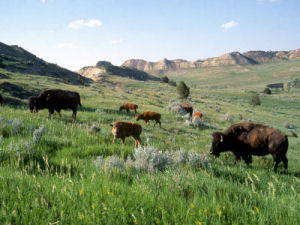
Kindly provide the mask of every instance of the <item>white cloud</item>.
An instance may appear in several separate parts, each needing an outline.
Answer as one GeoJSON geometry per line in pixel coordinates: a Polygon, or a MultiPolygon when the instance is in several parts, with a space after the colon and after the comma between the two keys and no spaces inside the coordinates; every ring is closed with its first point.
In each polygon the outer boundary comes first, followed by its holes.
{"type": "Polygon", "coordinates": [[[62,48],[74,49],[78,49],[80,47],[78,46],[77,46],[71,43],[61,43],[57,45],[57,48],[61,49],[62,48]]]}
{"type": "Polygon", "coordinates": [[[115,45],[120,44],[123,42],[123,39],[118,39],[116,40],[111,40],[111,43],[115,45]]]}
{"type": "Polygon", "coordinates": [[[239,23],[235,21],[231,21],[227,23],[221,25],[221,27],[223,31],[227,31],[227,30],[237,26],[239,25],[239,23]]]}
{"type": "Polygon", "coordinates": [[[102,22],[100,20],[96,19],[92,19],[88,21],[85,21],[82,19],[78,20],[76,20],[72,22],[68,25],[68,28],[74,29],[78,29],[82,27],[95,27],[100,26],[98,27],[102,26],[102,22]]]}

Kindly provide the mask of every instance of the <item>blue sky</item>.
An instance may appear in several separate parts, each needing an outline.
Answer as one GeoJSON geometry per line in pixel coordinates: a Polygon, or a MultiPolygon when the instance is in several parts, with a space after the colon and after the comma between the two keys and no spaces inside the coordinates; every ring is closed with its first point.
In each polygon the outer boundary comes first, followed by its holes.
{"type": "Polygon", "coordinates": [[[72,70],[77,70],[84,66],[93,65],[100,60],[111,61],[114,65],[119,65],[127,59],[138,58],[153,61],[157,61],[163,58],[174,59],[179,58],[194,60],[217,56],[234,51],[244,52],[250,50],[288,50],[300,48],[300,0],[295,0],[0,0],[0,41],[10,45],[18,45],[33,53],[47,61],[58,64],[72,70]]]}

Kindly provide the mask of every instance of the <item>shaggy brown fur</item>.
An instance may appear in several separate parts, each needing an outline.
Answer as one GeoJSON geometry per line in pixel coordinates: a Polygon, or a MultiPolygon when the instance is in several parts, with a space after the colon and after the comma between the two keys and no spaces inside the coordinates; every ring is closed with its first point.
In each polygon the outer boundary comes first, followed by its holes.
{"type": "Polygon", "coordinates": [[[136,114],[138,107],[139,106],[133,103],[127,102],[125,103],[121,106],[120,105],[119,111],[122,111],[124,108],[127,112],[128,114],[130,109],[133,110],[134,110],[135,114],[136,114]]]}
{"type": "Polygon", "coordinates": [[[202,120],[203,118],[203,113],[201,112],[195,112],[197,113],[193,113],[193,118],[196,117],[197,117],[202,120]]]}
{"type": "Polygon", "coordinates": [[[0,104],[2,107],[4,100],[1,94],[0,95],[0,104]]]}
{"type": "Polygon", "coordinates": [[[146,124],[150,124],[149,123],[150,120],[154,120],[157,122],[153,125],[155,126],[158,123],[160,126],[161,128],[161,123],[160,118],[161,120],[161,114],[154,112],[150,111],[146,111],[141,114],[136,116],[136,119],[137,121],[141,119],[142,120],[144,120],[146,124]]]}
{"type": "Polygon", "coordinates": [[[137,145],[141,145],[141,140],[140,135],[142,131],[142,127],[140,124],[132,122],[118,121],[111,125],[112,127],[113,125],[112,132],[113,136],[114,134],[113,145],[117,138],[119,138],[121,139],[123,144],[125,143],[125,138],[128,137],[132,136],[135,142],[135,148],[139,146],[137,145]]]}
{"type": "Polygon", "coordinates": [[[31,112],[36,111],[37,113],[40,109],[44,109],[47,108],[49,112],[49,118],[51,118],[51,116],[56,110],[58,112],[61,117],[60,111],[63,109],[71,109],[73,112],[72,117],[74,121],[76,118],[77,109],[77,105],[82,106],[80,100],[80,96],[77,92],[67,91],[59,89],[47,89],[43,91],[36,97],[31,97],[28,99],[30,110],[31,112]]]}
{"type": "Polygon", "coordinates": [[[193,107],[189,104],[185,102],[184,101],[181,105],[186,112],[190,114],[191,118],[192,117],[193,111],[193,107]]]}
{"type": "Polygon", "coordinates": [[[228,128],[225,132],[215,132],[212,134],[213,138],[212,139],[211,154],[212,154],[218,157],[221,152],[230,151],[235,155],[235,159],[234,164],[241,158],[248,164],[252,162],[252,155],[263,156],[269,154],[271,154],[275,162],[274,170],[276,171],[278,164],[283,160],[285,170],[288,166],[288,160],[286,157],[286,153],[288,149],[288,140],[287,136],[292,136],[297,137],[297,134],[289,135],[285,134],[280,131],[261,124],[257,124],[250,122],[242,122],[233,125],[228,128]]]}

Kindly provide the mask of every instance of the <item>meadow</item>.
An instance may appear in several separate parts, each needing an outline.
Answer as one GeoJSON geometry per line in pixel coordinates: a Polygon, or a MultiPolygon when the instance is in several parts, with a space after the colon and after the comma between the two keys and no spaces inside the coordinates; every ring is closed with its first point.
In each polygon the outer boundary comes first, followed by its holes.
{"type": "MultiPolygon", "coordinates": [[[[210,72],[206,68],[201,77],[201,71],[182,71],[186,76],[167,74],[176,80],[185,80],[191,87],[191,95],[188,101],[193,105],[194,109],[204,112],[204,126],[197,127],[189,126],[181,116],[168,111],[167,107],[170,100],[180,101],[176,92],[176,88],[160,82],[148,81],[144,82],[108,75],[103,82],[84,86],[74,86],[46,77],[0,71],[11,78],[2,80],[30,89],[38,91],[49,87],[73,90],[80,93],[83,107],[79,108],[76,122],[72,122],[71,111],[63,111],[61,119],[56,112],[52,119],[48,119],[48,111],[44,110],[37,113],[31,113],[26,105],[15,106],[5,105],[0,108],[0,130],[2,137],[0,141],[0,224],[208,224],[299,224],[300,218],[300,159],[299,138],[289,138],[289,148],[287,156],[289,163],[288,173],[284,171],[281,163],[277,172],[273,172],[273,161],[271,157],[254,157],[252,165],[248,166],[242,161],[233,167],[234,156],[230,153],[224,153],[218,158],[209,155],[212,131],[227,129],[233,123],[246,120],[267,124],[284,132],[300,134],[300,89],[280,90],[269,95],[261,94],[264,84],[299,77],[299,71],[292,68],[298,68],[299,60],[278,64],[274,63],[243,69],[248,71],[240,74],[236,68],[225,68],[210,72]],[[177,152],[193,153],[207,159],[208,165],[190,162],[152,170],[134,169],[127,165],[137,155],[132,138],[127,138],[124,146],[120,140],[113,144],[110,124],[118,120],[135,121],[134,113],[119,112],[119,106],[125,101],[136,102],[139,106],[138,112],[152,110],[162,114],[162,128],[138,122],[143,126],[142,141],[145,150],[156,149],[158,155],[177,152]],[[258,92],[262,105],[253,107],[247,102],[252,91],[258,92]],[[95,165],[95,160],[101,155],[104,165],[95,165]],[[99,132],[93,131],[92,126],[101,127],[99,132]],[[288,71],[282,77],[278,77],[282,71],[288,71]]],[[[2,93],[5,98],[17,98],[7,93],[2,93]]]]}

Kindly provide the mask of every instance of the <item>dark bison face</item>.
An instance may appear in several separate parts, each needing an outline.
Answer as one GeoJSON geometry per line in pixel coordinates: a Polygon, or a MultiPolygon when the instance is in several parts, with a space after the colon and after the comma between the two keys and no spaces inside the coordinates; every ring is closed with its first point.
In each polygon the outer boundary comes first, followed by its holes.
{"type": "Polygon", "coordinates": [[[221,151],[222,153],[225,149],[224,138],[224,134],[223,134],[220,132],[214,132],[212,135],[212,144],[210,152],[210,154],[215,155],[217,157],[219,157],[220,153],[221,151]]]}
{"type": "Polygon", "coordinates": [[[140,115],[137,115],[136,117],[136,121],[139,121],[140,119],[140,115]]]}
{"type": "Polygon", "coordinates": [[[29,97],[28,102],[31,113],[32,112],[36,111],[37,112],[38,111],[36,107],[36,97],[29,97]]]}
{"type": "Polygon", "coordinates": [[[123,110],[124,108],[124,106],[120,106],[119,111],[123,110]]]}

